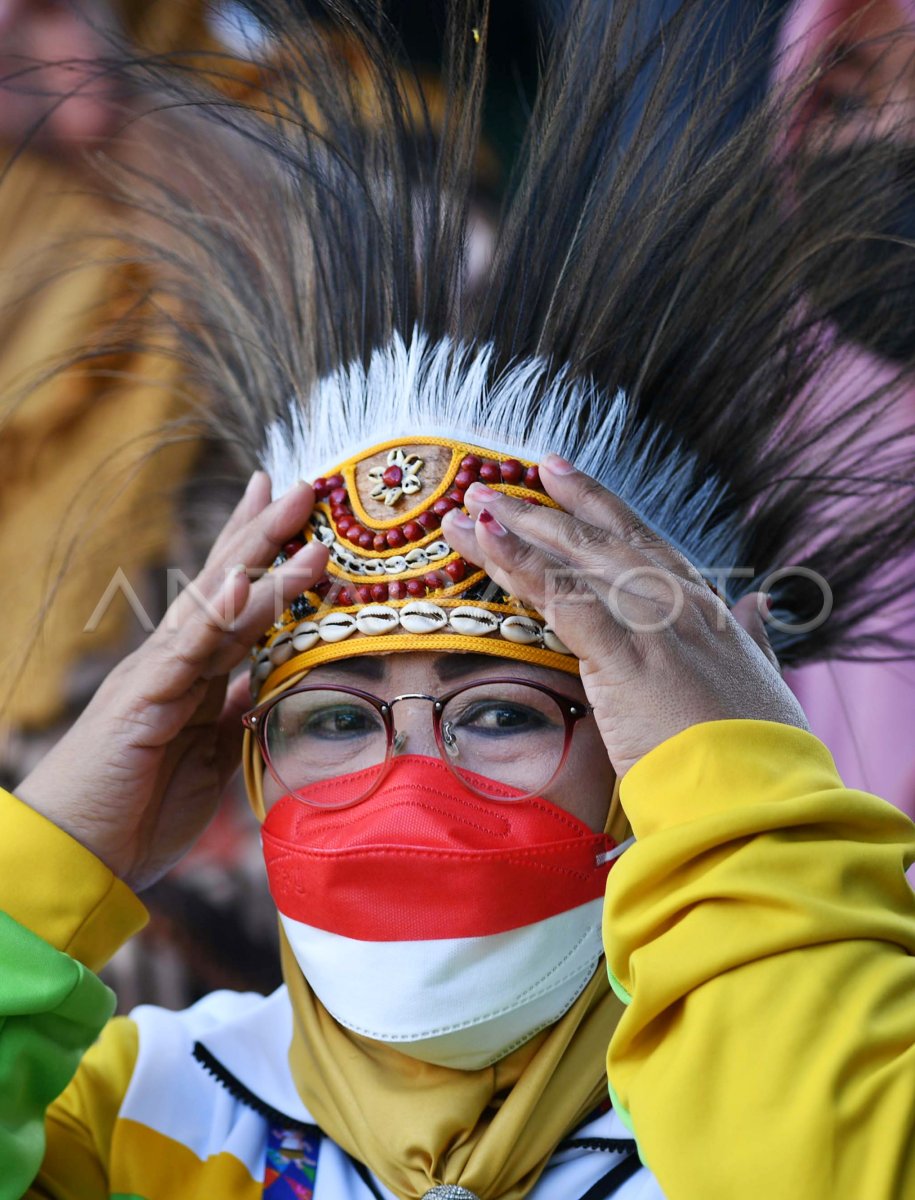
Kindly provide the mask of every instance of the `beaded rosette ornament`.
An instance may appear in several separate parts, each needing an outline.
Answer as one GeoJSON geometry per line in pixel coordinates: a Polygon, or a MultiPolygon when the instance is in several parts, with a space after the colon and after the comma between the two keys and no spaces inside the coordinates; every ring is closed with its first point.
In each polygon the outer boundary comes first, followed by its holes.
{"type": "Polygon", "coordinates": [[[284,548],[277,564],[294,554],[308,538],[323,541],[330,553],[326,574],[292,603],[255,651],[252,672],[252,690],[276,686],[303,667],[354,654],[410,649],[480,650],[482,641],[499,641],[496,654],[578,673],[578,663],[542,617],[506,593],[452,550],[442,536],[441,520],[449,510],[463,506],[465,491],[475,480],[534,504],[556,505],[544,492],[536,464],[444,438],[418,437],[385,442],[313,480],[317,502],[307,530],[284,548]]]}

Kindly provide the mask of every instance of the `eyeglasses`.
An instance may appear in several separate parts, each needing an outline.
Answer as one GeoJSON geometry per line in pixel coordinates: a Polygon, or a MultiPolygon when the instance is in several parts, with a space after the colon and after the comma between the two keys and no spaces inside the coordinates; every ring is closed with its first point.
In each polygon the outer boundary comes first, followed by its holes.
{"type": "Polygon", "coordinates": [[[589,705],[534,682],[507,677],[476,680],[438,697],[422,694],[403,694],[388,701],[354,687],[304,685],[264,702],[243,716],[244,725],[254,734],[273,786],[264,788],[267,802],[289,795],[321,808],[340,809],[360,802],[377,788],[408,739],[394,724],[394,706],[408,700],[431,703],[432,730],[440,758],[456,778],[473,793],[490,799],[518,800],[542,793],[555,779],[566,760],[577,723],[594,711],[589,705]],[[334,779],[333,788],[319,786],[334,779]]]}

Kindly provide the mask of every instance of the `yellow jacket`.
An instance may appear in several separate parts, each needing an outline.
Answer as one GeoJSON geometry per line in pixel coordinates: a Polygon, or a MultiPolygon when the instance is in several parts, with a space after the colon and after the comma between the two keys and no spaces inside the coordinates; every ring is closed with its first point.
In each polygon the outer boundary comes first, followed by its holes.
{"type": "Polygon", "coordinates": [[[609,875],[604,929],[611,981],[630,1004],[610,1044],[607,1069],[618,1109],[629,1113],[644,1159],[673,1200],[912,1200],[915,1182],[915,899],[904,874],[915,853],[915,829],[907,817],[881,799],[843,788],[827,749],[807,732],[764,722],[723,722],[692,727],[639,761],[622,782],[621,797],[638,841],[609,875]]]}

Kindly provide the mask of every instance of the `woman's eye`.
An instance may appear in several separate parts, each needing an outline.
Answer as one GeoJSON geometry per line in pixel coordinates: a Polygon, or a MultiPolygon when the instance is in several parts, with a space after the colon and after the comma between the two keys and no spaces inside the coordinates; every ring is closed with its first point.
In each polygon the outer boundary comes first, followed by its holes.
{"type": "Polygon", "coordinates": [[[376,732],[379,722],[369,714],[357,708],[336,707],[317,711],[308,715],[300,725],[299,736],[329,738],[354,737],[367,735],[376,732]]]}
{"type": "Polygon", "coordinates": [[[505,733],[528,732],[542,728],[546,722],[542,714],[523,705],[501,702],[494,702],[487,704],[478,703],[472,706],[454,724],[457,728],[484,733],[505,733]]]}

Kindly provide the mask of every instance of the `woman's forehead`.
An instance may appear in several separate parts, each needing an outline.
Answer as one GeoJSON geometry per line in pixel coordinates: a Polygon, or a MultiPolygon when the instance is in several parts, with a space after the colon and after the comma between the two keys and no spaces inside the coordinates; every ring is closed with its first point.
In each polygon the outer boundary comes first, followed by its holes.
{"type": "Polygon", "coordinates": [[[367,683],[383,683],[389,679],[420,678],[435,684],[447,684],[456,686],[466,679],[483,676],[507,676],[532,679],[561,689],[577,691],[580,683],[567,673],[497,655],[468,652],[405,651],[374,654],[364,654],[340,659],[315,667],[309,674],[309,679],[318,682],[325,680],[360,680],[367,683]]]}

